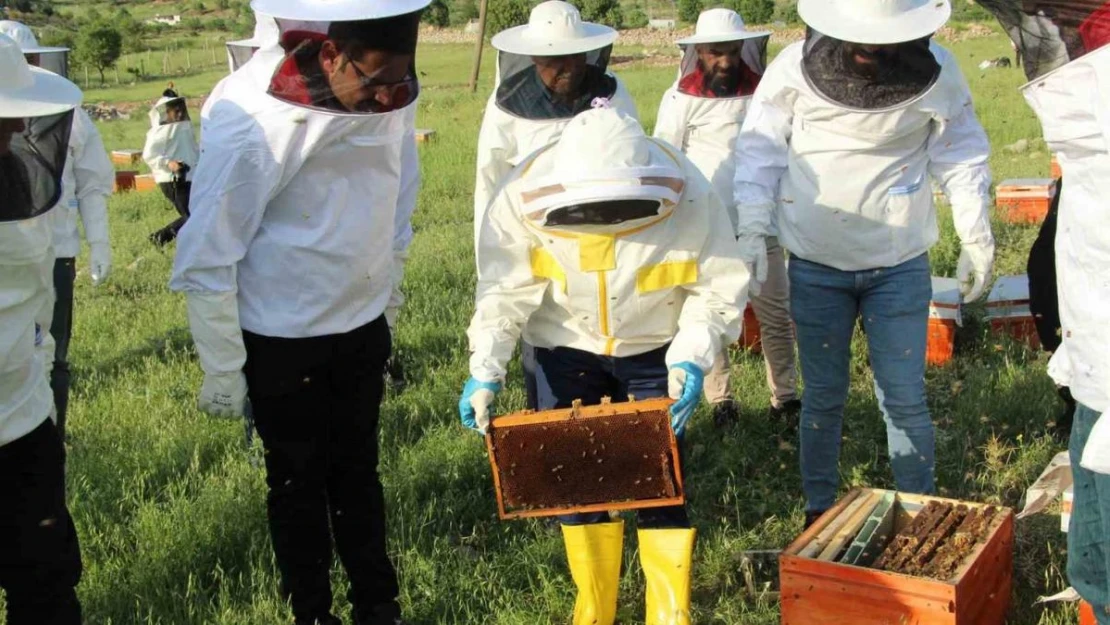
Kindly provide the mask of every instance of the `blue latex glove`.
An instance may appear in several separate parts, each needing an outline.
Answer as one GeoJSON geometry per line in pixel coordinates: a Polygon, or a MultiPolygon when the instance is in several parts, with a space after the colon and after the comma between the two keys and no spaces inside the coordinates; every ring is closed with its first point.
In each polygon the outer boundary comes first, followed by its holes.
{"type": "Polygon", "coordinates": [[[671,406],[672,428],[677,436],[682,436],[689,421],[694,413],[702,394],[704,383],[704,372],[695,364],[687,361],[675,365],[670,368],[668,379],[669,396],[677,401],[671,406]]]}
{"type": "Polygon", "coordinates": [[[484,434],[489,425],[490,415],[490,408],[497,393],[501,391],[502,385],[498,382],[483,382],[471,377],[465,384],[459,403],[459,412],[463,426],[477,431],[484,434]]]}

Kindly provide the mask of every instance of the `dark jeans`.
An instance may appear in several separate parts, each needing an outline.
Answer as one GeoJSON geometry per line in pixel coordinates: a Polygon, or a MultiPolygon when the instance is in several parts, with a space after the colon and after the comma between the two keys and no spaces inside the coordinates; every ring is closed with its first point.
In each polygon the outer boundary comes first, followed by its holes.
{"type": "Polygon", "coordinates": [[[163,194],[174,206],[179,215],[177,219],[152,235],[152,237],[164,244],[176,239],[177,234],[186,221],[189,215],[189,201],[191,190],[191,182],[184,181],[180,182],[157,183],[163,194]]]}
{"type": "MultiPolygon", "coordinates": [[[[603,397],[609,397],[616,401],[625,401],[630,393],[638,400],[664,397],[668,396],[668,369],[664,360],[669,345],[640,355],[620,358],[604,356],[566,347],[551,349],[536,348],[536,371],[539,406],[541,410],[570,407],[575,399],[581,399],[584,405],[599,405],[603,397]]],[[[688,528],[690,524],[684,505],[671,507],[638,510],[638,524],[641,529],[688,528]]],[[[608,513],[582,513],[558,517],[563,524],[573,525],[601,523],[609,520],[608,513]]]]}
{"type": "Polygon", "coordinates": [[[385,364],[391,352],[391,337],[384,316],[347,334],[298,339],[271,338],[244,331],[247,358],[245,369],[255,425],[264,446],[269,491],[267,504],[270,529],[284,594],[289,597],[296,619],[310,621],[328,614],[333,602],[329,576],[332,559],[331,537],[350,580],[349,598],[361,623],[390,623],[401,614],[396,600],[399,590],[395,572],[387,554],[384,497],[378,471],[378,424],[385,364]]]}
{"type": "Polygon", "coordinates": [[[70,382],[70,372],[68,360],[68,350],[72,332],[75,272],[75,258],[56,258],[53,275],[56,298],[50,332],[55,342],[55,357],[51,374],[51,387],[53,392],[57,414],[57,431],[64,442],[70,382]]]}
{"type": "Polygon", "coordinates": [[[29,434],[0,448],[0,587],[7,591],[7,625],[81,625],[81,611],[75,589],[83,571],[77,535],[65,501],[65,454],[62,441],[53,422],[48,419],[29,434]]]}

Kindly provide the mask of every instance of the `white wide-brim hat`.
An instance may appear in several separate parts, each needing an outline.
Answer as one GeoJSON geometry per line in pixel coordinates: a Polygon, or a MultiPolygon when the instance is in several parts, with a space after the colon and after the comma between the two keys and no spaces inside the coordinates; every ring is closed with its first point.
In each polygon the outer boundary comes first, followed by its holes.
{"type": "Polygon", "coordinates": [[[326,22],[376,20],[413,13],[428,6],[432,0],[252,0],[251,7],[256,13],[289,20],[326,22]]]}
{"type": "Polygon", "coordinates": [[[26,25],[20,22],[9,20],[0,20],[0,33],[7,36],[16,42],[24,54],[42,54],[68,52],[70,48],[60,47],[49,47],[39,45],[37,39],[30,28],[26,25]]]}
{"type": "Polygon", "coordinates": [[[75,108],[82,101],[82,92],[74,83],[54,73],[29,65],[24,56],[24,52],[14,40],[4,35],[0,35],[0,74],[6,78],[0,83],[0,118],[23,118],[55,115],[75,108]]]}
{"type": "Polygon", "coordinates": [[[498,50],[513,54],[528,56],[561,56],[591,52],[611,45],[618,37],[617,31],[605,25],[582,21],[579,11],[571,4],[557,0],[549,0],[538,5],[532,9],[528,24],[511,28],[499,33],[492,38],[491,43],[498,50]]]}
{"type": "Polygon", "coordinates": [[[699,16],[694,35],[676,41],[677,45],[683,46],[710,43],[736,41],[771,36],[771,31],[748,31],[742,18],[738,13],[732,10],[723,8],[714,8],[702,12],[699,16]]]}
{"type": "Polygon", "coordinates": [[[949,0],[798,0],[798,11],[801,18],[806,24],[824,35],[848,42],[873,45],[887,45],[917,40],[933,35],[950,19],[952,9],[949,0]]]}

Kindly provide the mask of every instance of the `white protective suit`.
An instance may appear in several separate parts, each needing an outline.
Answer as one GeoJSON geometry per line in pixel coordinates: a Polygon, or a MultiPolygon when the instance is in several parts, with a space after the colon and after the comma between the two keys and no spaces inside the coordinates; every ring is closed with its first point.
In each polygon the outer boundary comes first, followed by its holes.
{"type": "Polygon", "coordinates": [[[56,257],[61,258],[74,258],[80,253],[80,239],[77,221],[79,215],[84,229],[84,234],[94,256],[110,259],[107,199],[112,193],[115,172],[94,123],[82,109],[76,108],[69,141],[69,152],[63,176],[63,196],[53,211],[55,222],[54,242],[56,257]]]}
{"type": "Polygon", "coordinates": [[[708,371],[722,346],[737,339],[748,279],[747,268],[738,256],[725,212],[706,179],[689,160],[665,143],[645,137],[637,121],[608,109],[583,112],[570,123],[560,141],[529,156],[509,176],[482,219],[477,245],[478,281],[475,313],[468,331],[471,352],[470,373],[479,381],[502,380],[519,336],[539,348],[567,347],[615,357],[635,356],[671,343],[666,359],[668,365],[689,361],[708,371]],[[546,221],[553,211],[575,204],[634,198],[663,201],[657,215],[608,226],[547,226],[546,221]]]}
{"type": "Polygon", "coordinates": [[[929,47],[942,69],[936,82],[924,95],[886,110],[852,110],[831,101],[811,87],[802,69],[803,41],[786,48],[769,66],[757,90],[737,144],[736,199],[739,232],[764,236],[776,235],[787,250],[801,258],[845,271],[894,266],[925,253],[939,238],[929,176],[940,184],[952,204],[955,227],[966,252],[981,258],[994,255],[989,218],[991,176],[987,162],[990,146],[974,112],[970,91],[953,55],[935,43],[929,47]]]}
{"type": "Polygon", "coordinates": [[[160,121],[165,118],[166,104],[175,98],[162,97],[149,112],[151,127],[148,131],[142,157],[149,167],[156,183],[168,183],[173,181],[174,174],[169,167],[169,161],[176,161],[188,165],[190,169],[185,173],[185,180],[191,180],[198,161],[200,152],[191,121],[187,120],[163,124],[160,121]]]}
{"type": "Polygon", "coordinates": [[[385,314],[391,317],[403,301],[400,289],[404,261],[412,235],[410,219],[416,203],[420,175],[414,135],[415,102],[402,109],[382,114],[345,114],[294,105],[268,95],[267,88],[284,53],[277,47],[258,52],[246,65],[223,81],[221,94],[206,105],[202,153],[193,178],[189,219],[179,235],[171,288],[188,294],[191,323],[203,369],[210,379],[240,377],[245,357],[240,328],[269,337],[302,338],[349,332],[385,314]]]}
{"type": "Polygon", "coordinates": [[[1107,185],[1110,180],[1110,46],[1105,46],[1027,84],[1023,90],[1026,99],[1039,117],[1049,149],[1056,153],[1065,179],[1060,200],[1056,244],[1056,259],[1062,343],[1051,360],[1049,371],[1058,385],[1069,386],[1076,401],[1104,415],[1110,411],[1110,216],[1106,210],[1107,185]]]}

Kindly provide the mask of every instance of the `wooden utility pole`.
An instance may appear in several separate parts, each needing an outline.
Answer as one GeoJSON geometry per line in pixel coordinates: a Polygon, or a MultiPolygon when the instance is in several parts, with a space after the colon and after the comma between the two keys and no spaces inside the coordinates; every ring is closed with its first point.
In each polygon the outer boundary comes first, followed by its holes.
{"type": "Polygon", "coordinates": [[[470,79],[469,88],[471,93],[476,92],[480,72],[483,49],[487,15],[487,0],[480,0],[479,11],[479,19],[478,36],[475,49],[474,58],[474,62],[470,79]]]}

